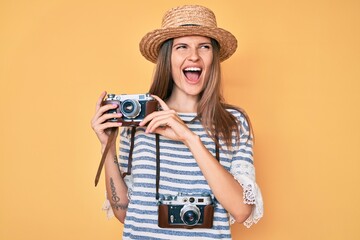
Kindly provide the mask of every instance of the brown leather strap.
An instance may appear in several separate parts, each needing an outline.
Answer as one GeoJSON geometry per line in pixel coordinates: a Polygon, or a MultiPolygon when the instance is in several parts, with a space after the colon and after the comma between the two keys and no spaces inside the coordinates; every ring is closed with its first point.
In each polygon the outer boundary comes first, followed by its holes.
{"type": "Polygon", "coordinates": [[[220,162],[219,149],[220,146],[218,145],[220,145],[219,140],[218,134],[215,135],[215,141],[216,139],[215,143],[216,153],[216,158],[218,161],[219,162],[220,162]]]}
{"type": "Polygon", "coordinates": [[[159,189],[160,173],[160,143],[159,134],[156,134],[156,200],[160,199],[159,198],[159,189]]]}
{"type": "MultiPolygon", "coordinates": [[[[160,143],[159,134],[156,134],[156,200],[159,200],[160,197],[159,192],[160,171],[160,143]]],[[[220,162],[219,145],[219,138],[217,134],[216,135],[215,139],[216,157],[217,161],[220,162]]]]}
{"type": "Polygon", "coordinates": [[[132,156],[134,147],[134,143],[135,137],[136,128],[134,125],[131,130],[131,138],[129,154],[128,161],[128,165],[127,172],[122,173],[122,178],[123,178],[127,175],[131,175],[132,161],[132,156]]]}
{"type": "Polygon", "coordinates": [[[96,176],[95,181],[95,187],[96,187],[99,181],[102,169],[108,152],[110,148],[112,143],[113,143],[116,133],[116,129],[111,129],[110,135],[109,135],[107,144],[105,148],[99,165],[96,176]]]}

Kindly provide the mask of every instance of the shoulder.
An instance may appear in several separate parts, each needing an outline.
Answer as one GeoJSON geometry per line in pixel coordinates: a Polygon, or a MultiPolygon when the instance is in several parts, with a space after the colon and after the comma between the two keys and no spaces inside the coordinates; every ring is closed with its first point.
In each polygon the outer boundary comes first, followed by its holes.
{"type": "Polygon", "coordinates": [[[241,123],[245,123],[249,121],[249,119],[248,115],[245,110],[239,107],[229,105],[229,106],[226,107],[226,109],[231,115],[237,119],[237,121],[240,121],[241,123]]]}
{"type": "Polygon", "coordinates": [[[245,134],[247,136],[252,134],[252,128],[250,119],[248,115],[244,109],[236,106],[228,105],[227,104],[226,109],[235,119],[238,125],[241,135],[245,134]]]}

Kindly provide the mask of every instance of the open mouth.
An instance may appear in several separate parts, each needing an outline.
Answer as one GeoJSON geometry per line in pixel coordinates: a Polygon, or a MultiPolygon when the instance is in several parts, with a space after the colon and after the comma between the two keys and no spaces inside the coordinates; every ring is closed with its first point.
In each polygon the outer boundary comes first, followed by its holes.
{"type": "Polygon", "coordinates": [[[183,70],[183,72],[187,79],[191,82],[197,82],[199,79],[201,75],[202,71],[202,69],[197,67],[188,67],[183,70]]]}

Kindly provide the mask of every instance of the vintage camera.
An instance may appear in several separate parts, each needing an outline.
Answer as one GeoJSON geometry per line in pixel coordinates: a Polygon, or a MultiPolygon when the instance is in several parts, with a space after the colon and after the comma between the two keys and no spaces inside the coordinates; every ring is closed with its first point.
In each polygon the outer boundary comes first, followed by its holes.
{"type": "Polygon", "coordinates": [[[149,114],[157,110],[158,108],[158,102],[154,98],[150,96],[147,92],[146,94],[136,94],[132,95],[124,94],[117,95],[113,94],[108,94],[107,98],[102,102],[102,105],[111,104],[117,104],[118,108],[107,111],[107,113],[121,113],[123,117],[119,118],[115,118],[108,120],[115,122],[122,122],[124,126],[138,126],[141,121],[149,114]]]}
{"type": "Polygon", "coordinates": [[[214,207],[214,202],[211,195],[187,195],[179,194],[177,195],[161,195],[158,201],[158,226],[162,228],[212,228],[213,223],[214,207]]]}

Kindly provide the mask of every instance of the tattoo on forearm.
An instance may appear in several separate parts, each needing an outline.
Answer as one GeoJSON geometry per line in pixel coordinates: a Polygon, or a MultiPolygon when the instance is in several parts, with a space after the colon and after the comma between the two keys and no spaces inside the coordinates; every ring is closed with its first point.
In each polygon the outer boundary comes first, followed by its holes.
{"type": "Polygon", "coordinates": [[[114,156],[114,160],[113,158],[115,164],[118,165],[118,161],[117,156],[114,156]]]}
{"type": "Polygon", "coordinates": [[[120,202],[120,198],[117,195],[115,186],[114,182],[112,178],[110,178],[110,182],[111,194],[111,206],[117,210],[126,210],[128,208],[128,204],[122,204],[118,202],[120,202]]]}

